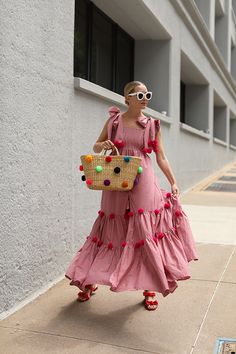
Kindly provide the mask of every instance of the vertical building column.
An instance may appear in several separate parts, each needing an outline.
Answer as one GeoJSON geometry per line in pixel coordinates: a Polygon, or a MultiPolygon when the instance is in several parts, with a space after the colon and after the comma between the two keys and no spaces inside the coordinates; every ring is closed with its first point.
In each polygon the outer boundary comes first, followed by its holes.
{"type": "Polygon", "coordinates": [[[224,2],[225,7],[225,11],[224,15],[216,17],[215,22],[215,41],[223,57],[227,67],[230,71],[230,67],[231,45],[230,30],[231,12],[232,0],[228,0],[224,2]]]}
{"type": "Polygon", "coordinates": [[[179,125],[180,117],[180,92],[181,70],[181,61],[180,40],[180,36],[176,36],[171,40],[170,53],[170,61],[169,66],[170,66],[169,89],[169,94],[170,98],[169,103],[169,116],[174,118],[173,119],[173,124],[175,124],[179,125]]]}
{"type": "Polygon", "coordinates": [[[153,91],[153,98],[148,106],[151,108],[158,111],[167,111],[167,115],[169,115],[169,109],[170,87],[169,83],[170,81],[170,67],[169,63],[170,57],[170,40],[137,40],[135,47],[135,70],[134,74],[135,80],[139,80],[144,82],[148,87],[149,90],[153,91]]]}
{"type": "Polygon", "coordinates": [[[209,128],[211,139],[211,143],[213,143],[213,139],[214,133],[213,135],[214,125],[214,92],[212,84],[210,82],[209,87],[209,99],[208,112],[208,116],[209,128]]]}
{"type": "Polygon", "coordinates": [[[198,8],[200,12],[202,17],[203,17],[206,24],[210,33],[214,39],[215,23],[215,0],[195,0],[195,3],[198,8]]]}
{"type": "Polygon", "coordinates": [[[210,8],[209,9],[209,30],[210,34],[214,40],[215,36],[215,0],[210,0],[209,3],[210,8]]]}
{"type": "Polygon", "coordinates": [[[227,149],[229,149],[230,141],[230,110],[228,106],[226,108],[226,135],[227,149]]]}

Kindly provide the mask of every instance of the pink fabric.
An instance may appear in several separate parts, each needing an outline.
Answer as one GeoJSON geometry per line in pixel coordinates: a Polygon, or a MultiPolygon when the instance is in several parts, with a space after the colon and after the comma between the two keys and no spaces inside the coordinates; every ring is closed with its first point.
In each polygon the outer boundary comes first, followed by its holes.
{"type": "Polygon", "coordinates": [[[108,136],[113,142],[117,140],[125,141],[124,147],[118,149],[122,155],[133,156],[141,156],[143,171],[138,177],[138,182],[131,191],[103,191],[101,201],[101,211],[94,223],[91,231],[81,249],[77,252],[67,270],[65,276],[71,280],[70,285],[75,285],[84,291],[85,285],[94,283],[108,285],[112,291],[117,292],[129,290],[150,290],[160,292],[164,297],[176,289],[178,280],[184,280],[190,278],[188,263],[192,260],[197,260],[195,245],[188,219],[182,208],[178,197],[174,197],[168,192],[160,188],[158,180],[154,173],[150,156],[141,150],[148,145],[148,140],[154,140],[157,132],[160,127],[160,122],[150,118],[139,118],[140,127],[135,128],[123,126],[121,113],[117,107],[111,107],[109,111],[110,119],[108,126],[108,136]]]}

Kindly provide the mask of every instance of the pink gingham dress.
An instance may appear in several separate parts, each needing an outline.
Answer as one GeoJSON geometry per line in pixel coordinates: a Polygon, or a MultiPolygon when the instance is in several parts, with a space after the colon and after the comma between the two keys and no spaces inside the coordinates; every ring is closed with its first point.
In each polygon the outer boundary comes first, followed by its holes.
{"type": "Polygon", "coordinates": [[[108,128],[108,138],[113,141],[119,149],[120,154],[128,156],[138,156],[142,158],[142,172],[131,191],[102,191],[101,205],[99,213],[93,225],[90,233],[83,245],[76,253],[67,270],[65,276],[71,280],[69,285],[74,285],[84,291],[87,284],[99,284],[108,285],[111,291],[118,292],[125,291],[142,290],[146,289],[158,292],[165,296],[177,289],[177,281],[190,278],[188,263],[193,260],[197,260],[195,244],[187,216],[183,210],[178,197],[174,197],[171,193],[160,188],[159,183],[152,166],[152,161],[149,155],[157,132],[160,128],[160,121],[149,117],[139,117],[137,127],[124,127],[120,110],[116,107],[111,107],[109,111],[110,117],[108,128]]]}

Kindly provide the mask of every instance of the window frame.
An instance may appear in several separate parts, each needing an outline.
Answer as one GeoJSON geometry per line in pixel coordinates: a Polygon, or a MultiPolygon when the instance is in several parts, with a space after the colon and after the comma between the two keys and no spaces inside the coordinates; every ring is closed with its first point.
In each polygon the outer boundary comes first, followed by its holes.
{"type": "MultiPolygon", "coordinates": [[[[86,68],[86,72],[82,78],[91,82],[99,85],[99,83],[91,81],[92,64],[91,55],[92,51],[93,31],[93,20],[95,11],[111,24],[112,28],[111,68],[111,86],[110,90],[117,93],[122,93],[115,90],[118,86],[117,81],[117,44],[118,32],[120,32],[123,36],[127,37],[127,43],[129,43],[130,49],[130,53],[129,74],[129,78],[127,78],[127,82],[132,80],[133,82],[134,78],[135,40],[129,34],[116,23],[92,2],[89,0],[83,0],[86,6],[86,10],[87,14],[86,19],[87,24],[86,25],[87,32],[86,39],[85,52],[86,68]]],[[[74,42],[73,72],[73,77],[79,77],[75,71],[76,64],[75,47],[75,40],[74,42]]],[[[79,6],[79,0],[75,0],[74,32],[74,34],[77,26],[76,17],[77,6],[79,6]]]]}

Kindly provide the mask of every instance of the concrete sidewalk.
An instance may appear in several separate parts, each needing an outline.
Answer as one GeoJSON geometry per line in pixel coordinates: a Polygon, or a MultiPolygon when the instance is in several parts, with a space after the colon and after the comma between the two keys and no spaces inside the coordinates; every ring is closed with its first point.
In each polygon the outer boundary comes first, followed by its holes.
{"type": "Polygon", "coordinates": [[[159,306],[158,310],[151,312],[146,311],[141,304],[143,298],[142,291],[117,293],[111,292],[107,286],[100,286],[89,302],[81,303],[76,302],[77,288],[69,286],[68,280],[64,279],[44,294],[12,315],[0,322],[0,354],[31,354],[58,353],[62,354],[113,353],[199,354],[213,354],[216,341],[218,337],[236,338],[236,312],[235,308],[236,290],[236,192],[227,193],[221,192],[205,191],[203,190],[221,175],[236,176],[236,164],[227,166],[216,175],[205,181],[181,197],[183,208],[189,217],[197,245],[199,261],[190,263],[192,278],[187,281],[179,282],[179,287],[175,292],[165,298],[159,295],[159,306]]]}

